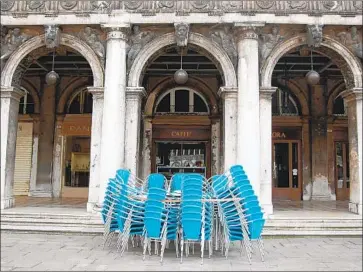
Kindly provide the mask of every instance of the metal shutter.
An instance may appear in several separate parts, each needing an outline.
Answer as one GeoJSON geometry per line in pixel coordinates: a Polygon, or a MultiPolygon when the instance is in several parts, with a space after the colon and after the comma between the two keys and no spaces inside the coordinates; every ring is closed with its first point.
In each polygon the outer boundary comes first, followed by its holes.
{"type": "Polygon", "coordinates": [[[18,125],[17,137],[16,146],[15,169],[14,174],[14,195],[28,195],[29,189],[31,169],[32,157],[32,152],[33,130],[33,123],[23,122],[19,122],[18,125]]]}

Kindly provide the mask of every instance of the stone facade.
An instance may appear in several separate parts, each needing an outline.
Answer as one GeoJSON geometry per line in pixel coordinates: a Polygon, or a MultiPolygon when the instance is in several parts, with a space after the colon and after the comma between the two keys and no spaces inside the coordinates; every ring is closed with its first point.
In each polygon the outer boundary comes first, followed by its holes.
{"type": "Polygon", "coordinates": [[[279,127],[299,127],[299,142],[301,181],[298,186],[300,199],[336,200],[336,187],[334,167],[335,145],[334,131],[338,128],[348,128],[350,185],[349,210],[362,214],[362,134],[362,62],[362,1],[1,1],[2,40],[1,65],[1,139],[1,209],[14,205],[12,190],[15,155],[16,130],[21,87],[34,90],[32,96],[37,109],[32,117],[34,121],[32,167],[29,195],[62,197],[65,162],[63,156],[66,137],[62,128],[67,116],[64,110],[72,93],[81,88],[87,88],[94,98],[91,122],[90,172],[87,210],[91,211],[103,201],[103,194],[108,179],[114,175],[116,169],[124,167],[143,178],[153,171],[153,141],[154,110],[157,96],[175,83],[167,78],[152,77],[145,83],[145,72],[149,64],[172,47],[192,49],[212,61],[220,75],[220,81],[207,81],[202,77],[192,76],[185,87],[202,89],[209,102],[210,150],[210,175],[221,173],[235,163],[243,164],[267,214],[273,213],[273,184],[272,155],[274,128],[279,127]],[[304,78],[294,78],[282,80],[299,103],[301,112],[298,117],[287,118],[272,116],[272,97],[278,87],[273,85],[273,73],[279,60],[295,49],[312,48],[332,61],[340,70],[345,81],[330,79],[318,85],[308,86],[304,78]],[[79,52],[89,64],[93,79],[63,77],[57,86],[47,86],[42,79],[31,79],[26,76],[27,69],[40,57],[55,52],[60,55],[65,48],[79,52]],[[335,118],[333,112],[334,100],[343,90],[347,108],[347,117],[335,118]]]}

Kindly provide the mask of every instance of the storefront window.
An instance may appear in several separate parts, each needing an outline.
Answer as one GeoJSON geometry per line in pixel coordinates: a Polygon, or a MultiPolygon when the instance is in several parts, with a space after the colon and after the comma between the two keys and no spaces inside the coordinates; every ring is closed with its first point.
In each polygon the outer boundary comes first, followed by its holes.
{"type": "Polygon", "coordinates": [[[32,96],[28,93],[27,93],[20,99],[19,108],[19,114],[30,114],[34,113],[34,101],[32,96]]]}
{"type": "Polygon", "coordinates": [[[76,93],[70,100],[68,104],[67,113],[72,114],[81,114],[92,113],[92,107],[93,103],[92,96],[86,89],[76,93]]]}
{"type": "Polygon", "coordinates": [[[345,116],[346,114],[346,106],[344,100],[341,96],[338,96],[334,101],[333,110],[333,114],[336,115],[341,116],[345,116]]]}
{"type": "Polygon", "coordinates": [[[283,90],[279,88],[276,91],[273,95],[272,100],[272,111],[273,115],[277,116],[286,115],[299,115],[299,109],[298,104],[296,100],[287,90],[283,90]]]}

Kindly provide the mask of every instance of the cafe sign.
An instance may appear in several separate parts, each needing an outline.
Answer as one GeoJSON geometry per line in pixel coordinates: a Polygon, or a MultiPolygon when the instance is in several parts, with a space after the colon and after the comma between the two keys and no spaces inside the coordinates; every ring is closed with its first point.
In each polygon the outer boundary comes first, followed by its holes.
{"type": "Polygon", "coordinates": [[[189,129],[169,128],[163,128],[159,127],[161,128],[155,128],[153,131],[153,138],[162,139],[168,139],[189,140],[206,140],[210,138],[210,130],[206,128],[201,129],[187,128],[189,129]]]}
{"type": "Polygon", "coordinates": [[[62,125],[62,135],[73,136],[90,136],[91,134],[91,124],[90,120],[65,120],[62,125]]]}
{"type": "Polygon", "coordinates": [[[290,128],[283,128],[285,129],[277,130],[273,130],[271,135],[273,140],[300,140],[301,138],[301,127],[300,129],[290,128]]]}

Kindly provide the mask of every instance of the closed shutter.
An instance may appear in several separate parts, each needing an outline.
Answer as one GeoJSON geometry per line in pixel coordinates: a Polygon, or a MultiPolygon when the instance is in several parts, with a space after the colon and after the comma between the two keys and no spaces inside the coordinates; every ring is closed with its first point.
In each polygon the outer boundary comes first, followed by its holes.
{"type": "Polygon", "coordinates": [[[15,170],[14,173],[14,195],[28,195],[29,189],[31,168],[32,156],[33,127],[33,123],[23,122],[18,124],[17,138],[16,145],[15,170]]]}

